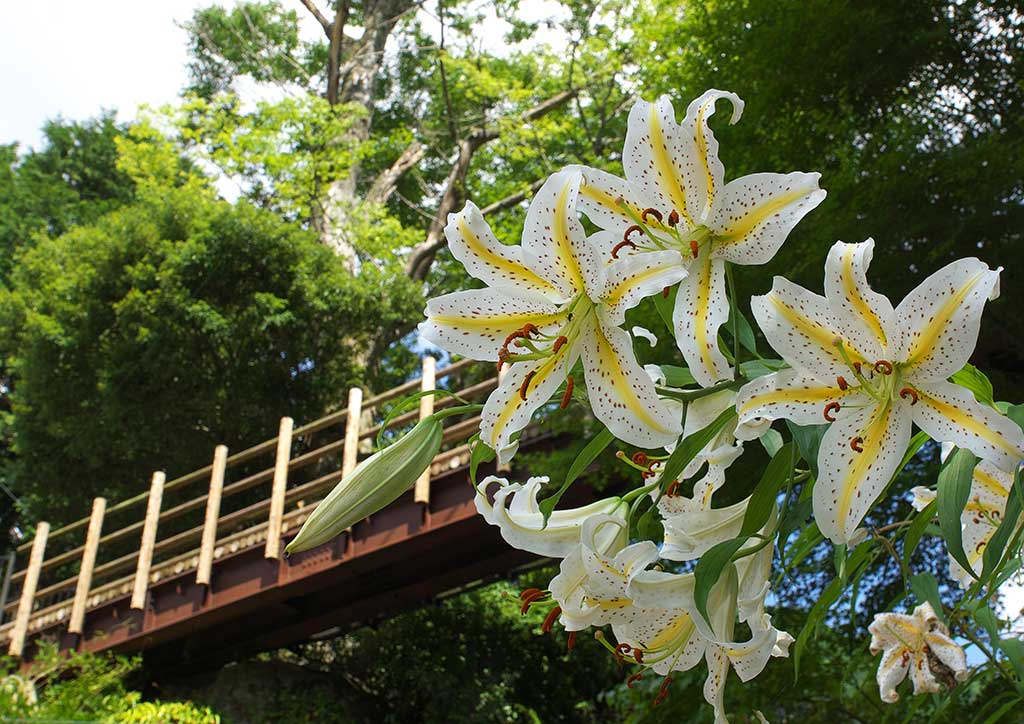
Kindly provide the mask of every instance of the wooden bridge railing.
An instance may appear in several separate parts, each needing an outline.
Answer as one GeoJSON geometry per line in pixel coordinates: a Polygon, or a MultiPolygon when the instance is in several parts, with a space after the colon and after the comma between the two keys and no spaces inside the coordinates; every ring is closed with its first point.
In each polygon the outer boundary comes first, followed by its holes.
{"type": "MultiPolygon", "coordinates": [[[[166,482],[163,470],[153,473],[149,491],[109,506],[104,498],[95,498],[90,515],[51,531],[46,521],[36,524],[34,538],[17,547],[13,556],[8,556],[4,587],[0,599],[0,637],[9,640],[8,654],[21,657],[29,632],[67,621],[67,632],[81,635],[88,610],[114,598],[131,594],[131,608],[145,609],[150,585],[164,576],[195,568],[196,582],[209,586],[213,561],[227,552],[235,552],[240,541],[263,541],[265,558],[281,556],[281,535],[306,517],[295,514],[312,505],[357,464],[361,442],[376,437],[381,424],[371,424],[383,406],[414,391],[435,389],[436,382],[450,378],[457,384],[475,362],[466,359],[435,371],[435,359],[424,357],[422,376],[364,401],[361,388],[351,388],[347,407],[296,428],[291,417],[281,417],[277,436],[231,455],[225,445],[216,446],[211,464],[166,482]],[[199,494],[185,498],[185,489],[207,480],[209,486],[199,494]],[[104,526],[113,518],[122,518],[121,526],[104,533],[104,526]],[[46,558],[46,549],[62,542],[65,550],[46,558]],[[256,491],[269,483],[265,498],[256,491]],[[328,432],[343,425],[342,435],[328,432]],[[241,531],[253,534],[238,538],[241,531]]],[[[415,484],[414,501],[429,505],[431,470],[448,460],[459,460],[466,455],[461,446],[451,449],[451,443],[464,440],[479,423],[479,417],[450,421],[444,432],[445,448],[415,484]]],[[[453,403],[451,397],[424,396],[418,409],[396,416],[390,424],[398,429],[453,403]]],[[[498,378],[490,378],[456,391],[463,399],[479,399],[495,388],[498,378]]]]}

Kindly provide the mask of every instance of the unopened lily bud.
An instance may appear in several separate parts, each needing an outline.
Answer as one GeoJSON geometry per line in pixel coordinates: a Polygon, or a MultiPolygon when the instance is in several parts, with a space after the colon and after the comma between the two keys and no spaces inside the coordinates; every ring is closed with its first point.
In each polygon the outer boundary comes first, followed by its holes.
{"type": "Polygon", "coordinates": [[[443,432],[441,420],[434,415],[425,418],[396,442],[359,463],[349,476],[343,479],[313,511],[297,535],[285,548],[285,554],[306,551],[327,542],[357,522],[379,511],[394,501],[413,485],[440,450],[443,432]]]}

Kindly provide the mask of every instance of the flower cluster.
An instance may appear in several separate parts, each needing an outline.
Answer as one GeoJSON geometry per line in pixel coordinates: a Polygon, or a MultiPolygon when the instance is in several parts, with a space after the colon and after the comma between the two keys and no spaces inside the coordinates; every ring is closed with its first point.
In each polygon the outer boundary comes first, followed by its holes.
{"type": "MultiPolygon", "coordinates": [[[[513,547],[562,560],[548,588],[524,591],[521,606],[548,609],[544,629],[560,624],[571,637],[593,626],[611,653],[632,668],[629,684],[649,674],[664,678],[657,699],[668,695],[672,674],[707,662],[705,697],[725,722],[724,683],[731,667],[744,682],[760,673],[772,657],[786,656],[793,637],[775,627],[765,610],[780,532],[796,498],[812,501],[814,525],[800,536],[833,541],[842,582],[859,574],[861,547],[880,545],[861,525],[910,456],[914,425],[928,438],[978,458],[966,504],[937,506],[959,516],[950,546],[954,574],[966,589],[1001,565],[984,562],[986,546],[997,538],[1004,549],[1012,535],[999,533],[1024,453],[1024,430],[960,379],[974,349],[985,304],[999,294],[999,271],[974,258],[954,261],[931,275],[896,306],[867,283],[875,241],[833,244],[825,262],[824,296],[777,276],[769,292],[749,300],[756,325],[779,359],[761,358],[732,286],[733,265],[764,265],[776,255],[795,226],[826,198],[817,173],[757,173],[727,181],[709,120],[721,100],[732,106],[731,124],[739,120],[744,103],[733,93],[710,90],[692,102],[679,122],[668,98],[634,104],[629,116],[621,178],[593,168],[572,165],[550,176],[529,204],[520,245],[501,244],[473,203],[450,217],[445,231],[452,255],[484,286],[430,299],[420,333],[448,352],[506,367],[501,383],[483,407],[476,445],[506,465],[516,453],[519,435],[541,408],[583,401],[611,439],[643,450],[620,455],[636,487],[580,508],[551,509],[560,498],[540,476],[522,485],[491,476],[479,483],[475,506],[513,547]],[[649,296],[662,308],[683,365],[641,366],[634,351],[634,338],[656,339],[647,329],[627,328],[627,312],[649,296]],[[727,469],[744,451],[744,442],[759,439],[773,457],[751,495],[729,506],[714,505],[727,487],[727,469]],[[751,359],[742,362],[744,328],[751,359]]],[[[916,691],[936,691],[940,681],[951,687],[965,675],[963,654],[929,604],[912,615],[881,614],[872,626],[872,649],[885,650],[878,676],[883,700],[895,701],[895,686],[911,669],[916,691]]],[[[919,515],[934,516],[936,496],[955,500],[968,483],[953,470],[937,491],[918,490],[919,515]]],[[[900,533],[913,526],[908,519],[893,527],[900,533]]]]}

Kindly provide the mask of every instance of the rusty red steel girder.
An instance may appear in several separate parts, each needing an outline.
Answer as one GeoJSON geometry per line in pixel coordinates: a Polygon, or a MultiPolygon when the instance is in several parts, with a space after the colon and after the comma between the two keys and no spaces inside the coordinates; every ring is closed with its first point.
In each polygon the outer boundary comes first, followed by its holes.
{"type": "MultiPolygon", "coordinates": [[[[424,604],[451,590],[499,576],[538,560],[532,555],[510,548],[476,511],[466,466],[435,476],[429,507],[414,502],[411,491],[346,534],[316,549],[281,560],[265,558],[262,543],[215,560],[210,587],[196,583],[192,570],[152,583],[144,611],[131,610],[128,594],[88,611],[82,636],[67,633],[62,623],[33,633],[24,661],[30,662],[35,643],[42,637],[57,638],[61,648],[126,653],[143,652],[152,667],[189,665],[191,669],[213,667],[257,651],[274,649],[303,641],[329,629],[342,630],[424,604]]],[[[557,441],[545,436],[530,441],[531,448],[550,446],[557,441]]],[[[488,474],[493,466],[481,466],[480,476],[488,474]]],[[[298,532],[292,529],[284,540],[298,532]]]]}

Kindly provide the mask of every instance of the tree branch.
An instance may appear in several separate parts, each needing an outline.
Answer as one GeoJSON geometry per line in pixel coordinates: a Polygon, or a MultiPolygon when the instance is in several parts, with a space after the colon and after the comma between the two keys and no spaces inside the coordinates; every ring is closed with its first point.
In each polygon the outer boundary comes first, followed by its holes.
{"type": "Polygon", "coordinates": [[[339,0],[334,21],[331,25],[328,33],[329,41],[328,72],[327,89],[327,99],[330,105],[337,105],[339,98],[340,72],[344,36],[343,31],[348,18],[349,6],[349,0],[339,0]]]}
{"type": "MultiPolygon", "coordinates": [[[[406,266],[406,272],[412,279],[421,281],[426,278],[437,252],[444,243],[443,231],[447,221],[448,214],[454,210],[461,196],[462,189],[473,156],[480,147],[500,136],[500,130],[478,127],[466,138],[460,141],[458,154],[446,179],[443,193],[433,220],[427,232],[425,239],[412,250],[406,266]]],[[[539,118],[556,109],[576,96],[579,91],[577,87],[557,94],[523,112],[519,117],[520,122],[526,123],[539,118]]]]}
{"type": "Polygon", "coordinates": [[[326,35],[330,38],[332,25],[311,0],[301,0],[302,4],[306,7],[323,28],[326,35]]]}
{"type": "Polygon", "coordinates": [[[381,204],[386,202],[394,192],[398,182],[405,173],[417,165],[426,153],[426,148],[418,141],[413,141],[392,164],[389,168],[380,173],[373,182],[366,196],[366,202],[381,204]]]}

